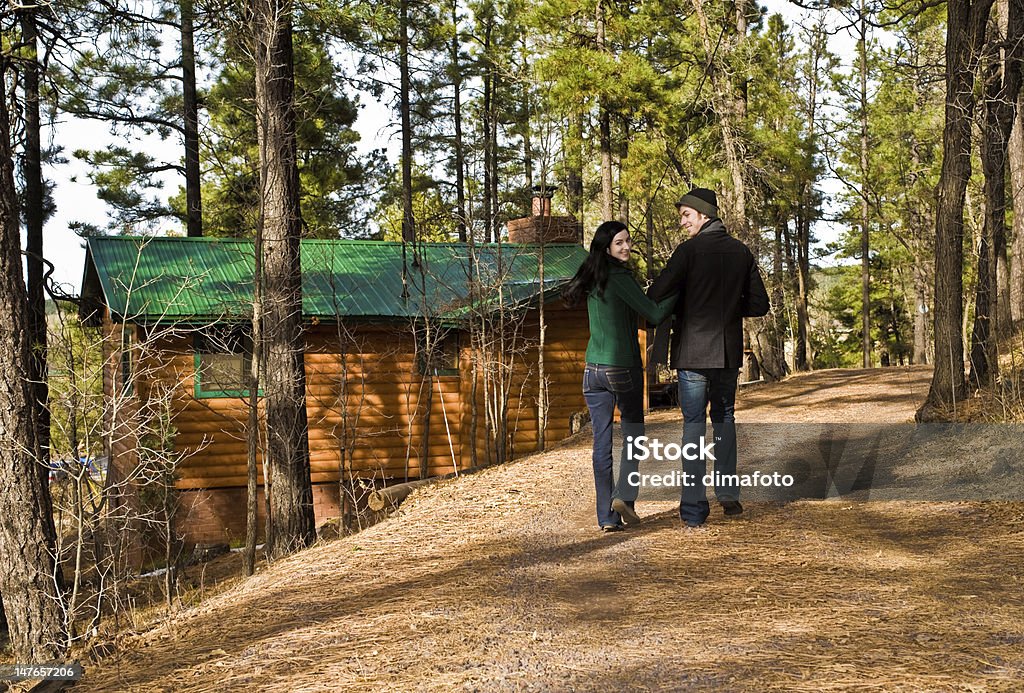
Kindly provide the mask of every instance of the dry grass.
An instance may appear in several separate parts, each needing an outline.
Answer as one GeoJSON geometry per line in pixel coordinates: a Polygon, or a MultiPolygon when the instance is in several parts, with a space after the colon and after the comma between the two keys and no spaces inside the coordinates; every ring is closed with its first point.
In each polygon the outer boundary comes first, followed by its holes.
{"type": "MultiPolygon", "coordinates": [[[[751,506],[741,519],[728,521],[716,510],[704,531],[681,530],[671,503],[639,503],[643,525],[611,536],[595,532],[588,440],[579,436],[554,451],[416,492],[395,517],[358,534],[296,554],[131,642],[124,652],[88,667],[83,690],[182,690],[654,690],[1019,690],[1024,671],[1024,606],[1022,595],[1024,503],[819,502],[751,506]]],[[[832,371],[743,392],[742,420],[806,420],[815,398],[827,396],[828,407],[817,418],[906,421],[924,392],[926,370],[853,372],[847,385],[832,371]]],[[[671,413],[653,416],[654,425],[679,425],[671,413]]]]}

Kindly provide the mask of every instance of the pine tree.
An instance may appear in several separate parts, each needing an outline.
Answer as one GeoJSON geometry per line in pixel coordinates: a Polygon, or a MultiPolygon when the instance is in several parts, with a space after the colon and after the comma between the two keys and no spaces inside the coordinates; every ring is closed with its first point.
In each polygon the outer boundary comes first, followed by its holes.
{"type": "Polygon", "coordinates": [[[935,366],[927,400],[917,412],[917,419],[927,421],[940,414],[944,407],[953,407],[965,394],[965,381],[961,327],[963,290],[963,217],[964,195],[971,170],[971,116],[974,106],[973,85],[992,0],[949,0],[947,5],[946,76],[946,96],[942,167],[939,181],[936,217],[934,334],[935,338],[935,366]]]}
{"type": "Polygon", "coordinates": [[[260,0],[254,4],[250,24],[252,33],[255,69],[255,101],[260,160],[260,241],[256,250],[261,255],[261,312],[253,318],[260,321],[260,359],[264,365],[263,384],[268,436],[265,464],[270,468],[270,522],[268,554],[278,557],[314,543],[315,534],[306,408],[300,260],[301,219],[295,126],[292,27],[292,3],[288,0],[260,0]]]}
{"type": "Polygon", "coordinates": [[[0,366],[8,384],[0,390],[0,515],[5,519],[0,525],[0,589],[14,653],[19,661],[44,663],[59,660],[66,648],[67,637],[61,604],[63,586],[59,567],[55,559],[54,533],[51,503],[39,479],[47,474],[36,454],[28,332],[27,298],[21,261],[18,205],[14,177],[7,97],[11,55],[0,54],[0,226],[0,319],[6,327],[0,334],[0,366]]]}

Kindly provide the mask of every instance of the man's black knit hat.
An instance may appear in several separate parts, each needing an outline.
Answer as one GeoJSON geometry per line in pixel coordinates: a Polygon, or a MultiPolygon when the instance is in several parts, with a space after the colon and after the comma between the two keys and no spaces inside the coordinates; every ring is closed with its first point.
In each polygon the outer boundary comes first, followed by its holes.
{"type": "Polygon", "coordinates": [[[704,188],[693,188],[675,203],[677,209],[683,206],[689,207],[711,218],[716,218],[719,216],[716,193],[712,190],[704,188]]]}

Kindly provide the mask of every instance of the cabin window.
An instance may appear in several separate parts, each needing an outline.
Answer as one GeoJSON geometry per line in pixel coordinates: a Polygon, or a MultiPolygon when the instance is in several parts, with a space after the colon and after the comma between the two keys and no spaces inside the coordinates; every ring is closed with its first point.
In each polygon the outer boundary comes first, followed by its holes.
{"type": "Polygon", "coordinates": [[[442,334],[436,333],[431,335],[433,342],[429,351],[425,333],[421,332],[418,335],[418,365],[420,375],[459,376],[459,337],[458,332],[453,331],[442,334]]]}
{"type": "Polygon", "coordinates": [[[248,385],[250,377],[252,346],[247,330],[236,326],[214,326],[206,329],[194,336],[195,358],[195,397],[200,398],[237,397],[249,397],[248,385]]]}

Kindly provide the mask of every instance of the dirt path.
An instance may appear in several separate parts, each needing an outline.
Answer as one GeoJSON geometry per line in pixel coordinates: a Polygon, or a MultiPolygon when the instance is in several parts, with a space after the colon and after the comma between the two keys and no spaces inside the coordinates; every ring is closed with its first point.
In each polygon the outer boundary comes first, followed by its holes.
{"type": "MultiPolygon", "coordinates": [[[[806,501],[783,504],[751,504],[741,519],[727,521],[715,507],[705,531],[683,531],[671,503],[640,502],[641,527],[605,536],[595,531],[588,440],[584,435],[550,452],[415,493],[396,516],[356,536],[317,546],[276,565],[141,638],[127,653],[86,669],[85,690],[575,690],[863,690],[1013,690],[1024,676],[1023,504],[806,501]]],[[[823,372],[741,392],[740,421],[907,421],[926,391],[929,373],[923,369],[823,372]]],[[[678,427],[678,415],[666,411],[652,416],[651,427],[678,427]]]]}

